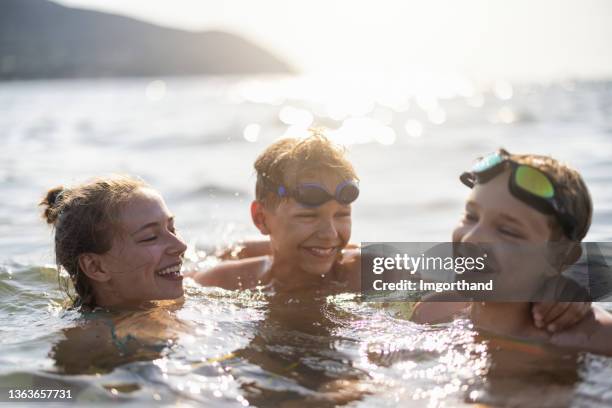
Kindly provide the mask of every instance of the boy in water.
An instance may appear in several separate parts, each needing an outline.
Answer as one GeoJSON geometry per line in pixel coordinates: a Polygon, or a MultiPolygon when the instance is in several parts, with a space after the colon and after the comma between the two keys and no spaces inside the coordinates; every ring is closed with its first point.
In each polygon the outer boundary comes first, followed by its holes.
{"type": "Polygon", "coordinates": [[[349,258],[358,256],[358,251],[351,256],[343,253],[351,234],[351,205],[359,196],[358,178],[350,162],[345,158],[343,150],[318,133],[304,139],[282,139],[269,146],[257,159],[254,165],[257,175],[255,200],[251,204],[252,221],[259,231],[270,238],[269,243],[246,251],[251,257],[238,260],[226,261],[209,270],[196,273],[193,277],[198,283],[230,289],[241,289],[252,288],[258,285],[271,285],[276,288],[288,291],[312,287],[325,287],[339,284],[350,290],[359,290],[359,275],[352,268],[340,267],[348,262],[349,258]]]}
{"type": "MultiPolygon", "coordinates": [[[[463,174],[461,180],[472,189],[466,203],[464,216],[453,232],[453,242],[469,244],[489,244],[496,262],[495,270],[506,287],[499,288],[498,293],[525,293],[531,289],[545,288],[550,281],[559,282],[564,280],[560,274],[566,266],[574,264],[581,255],[581,243],[591,224],[592,208],[591,197],[585,184],[578,172],[549,157],[532,155],[512,155],[502,149],[480,160],[471,171],[463,174]],[[538,249],[540,255],[544,255],[552,267],[547,277],[532,275],[528,281],[522,279],[521,271],[532,268],[535,257],[522,259],[504,252],[504,248],[519,249],[523,248],[538,249]],[[520,283],[531,282],[526,286],[520,283]],[[515,267],[522,263],[523,267],[515,267]]],[[[608,354],[612,353],[612,346],[609,340],[612,335],[612,315],[594,306],[577,324],[561,332],[551,334],[532,325],[531,304],[526,297],[517,301],[491,301],[464,303],[423,302],[417,305],[413,319],[420,322],[448,321],[458,314],[467,314],[478,328],[508,336],[541,341],[608,354]]]]}
{"type": "MultiPolygon", "coordinates": [[[[359,291],[361,283],[360,253],[358,249],[344,249],[349,241],[351,230],[351,204],[358,196],[357,176],[350,162],[344,157],[343,150],[318,133],[306,139],[283,139],[269,146],[257,159],[254,166],[257,174],[256,197],[251,206],[252,220],[261,233],[270,237],[269,241],[246,242],[236,255],[240,259],[223,261],[212,269],[196,273],[192,278],[204,285],[222,287],[228,289],[243,289],[270,284],[278,288],[295,289],[322,285],[341,284],[346,291],[359,291]]],[[[561,330],[578,322],[590,311],[590,303],[555,302],[551,303],[534,303],[532,310],[535,325],[552,331],[561,330]]]]}

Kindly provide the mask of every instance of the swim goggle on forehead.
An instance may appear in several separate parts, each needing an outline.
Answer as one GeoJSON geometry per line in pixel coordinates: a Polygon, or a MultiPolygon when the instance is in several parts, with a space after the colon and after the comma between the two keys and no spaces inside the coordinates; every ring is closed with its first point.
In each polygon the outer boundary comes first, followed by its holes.
{"type": "Polygon", "coordinates": [[[577,223],[575,217],[571,215],[561,201],[555,184],[547,174],[540,170],[529,165],[519,163],[511,159],[510,154],[501,148],[500,151],[481,158],[472,168],[469,172],[464,172],[460,177],[461,182],[472,189],[476,183],[485,183],[504,171],[509,167],[512,171],[509,181],[509,191],[513,196],[541,213],[555,215],[567,236],[572,240],[576,240],[576,229],[577,223]]]}
{"type": "Polygon", "coordinates": [[[355,201],[359,195],[359,188],[357,183],[352,180],[348,180],[341,183],[337,186],[334,195],[330,194],[324,186],[318,183],[305,183],[299,184],[293,189],[286,188],[285,186],[278,186],[276,193],[281,197],[289,197],[294,198],[297,202],[306,207],[316,207],[322,205],[331,200],[334,199],[339,203],[343,205],[348,205],[355,201]]]}

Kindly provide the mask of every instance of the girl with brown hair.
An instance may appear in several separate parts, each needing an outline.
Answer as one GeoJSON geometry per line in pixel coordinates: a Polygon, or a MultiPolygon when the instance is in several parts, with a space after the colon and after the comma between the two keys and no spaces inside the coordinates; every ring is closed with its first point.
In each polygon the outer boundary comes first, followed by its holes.
{"type": "Polygon", "coordinates": [[[181,267],[186,245],[174,228],[174,219],[160,194],[141,180],[123,176],[115,176],[106,178],[99,178],[70,188],[56,187],[49,190],[40,204],[44,209],[43,218],[54,227],[55,253],[58,270],[64,269],[70,276],[76,292],[72,297],[74,306],[92,309],[96,307],[119,308],[137,306],[147,301],[179,298],[183,293],[181,267]]]}

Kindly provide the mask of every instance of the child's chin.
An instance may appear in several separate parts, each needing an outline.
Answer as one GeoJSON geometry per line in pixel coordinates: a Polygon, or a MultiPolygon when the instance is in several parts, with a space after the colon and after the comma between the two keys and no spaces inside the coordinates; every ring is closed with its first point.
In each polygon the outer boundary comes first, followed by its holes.
{"type": "Polygon", "coordinates": [[[314,266],[310,265],[308,267],[304,268],[306,272],[310,275],[322,276],[327,274],[330,273],[333,262],[330,262],[329,265],[317,265],[317,267],[312,267],[314,266]]]}
{"type": "Polygon", "coordinates": [[[182,287],[181,288],[173,291],[169,291],[162,294],[162,296],[157,300],[171,300],[179,298],[184,295],[184,291],[182,287]]]}

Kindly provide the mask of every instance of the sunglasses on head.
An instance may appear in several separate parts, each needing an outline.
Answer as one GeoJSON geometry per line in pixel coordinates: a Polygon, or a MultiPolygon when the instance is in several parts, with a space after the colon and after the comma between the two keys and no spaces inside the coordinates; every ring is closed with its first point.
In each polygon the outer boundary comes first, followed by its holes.
{"type": "Polygon", "coordinates": [[[359,191],[358,184],[352,180],[347,180],[338,185],[333,195],[328,192],[324,186],[318,183],[305,183],[299,184],[293,189],[289,189],[283,186],[278,187],[277,194],[281,197],[290,197],[296,200],[297,202],[306,207],[316,207],[322,205],[331,200],[334,199],[339,203],[343,205],[348,205],[355,201],[359,195],[359,191]]]}
{"type": "Polygon", "coordinates": [[[471,188],[476,184],[484,184],[508,168],[512,170],[509,182],[509,190],[513,196],[540,212],[546,214],[555,215],[566,235],[572,240],[576,240],[576,220],[567,210],[559,198],[557,189],[554,183],[548,175],[537,168],[524,164],[519,163],[511,159],[510,154],[502,148],[500,151],[484,157],[475,164],[470,171],[464,173],[459,177],[463,184],[471,188]]]}

